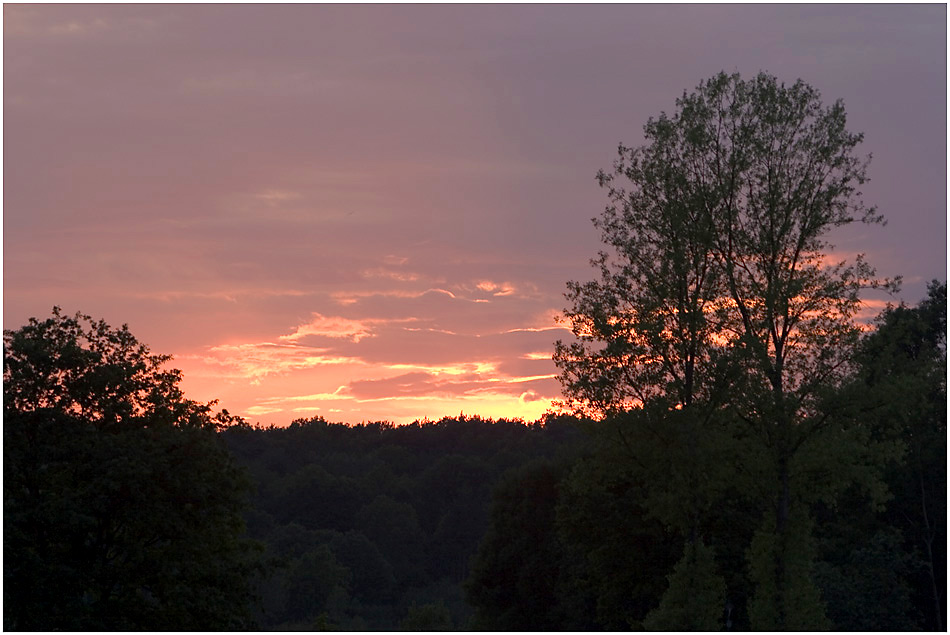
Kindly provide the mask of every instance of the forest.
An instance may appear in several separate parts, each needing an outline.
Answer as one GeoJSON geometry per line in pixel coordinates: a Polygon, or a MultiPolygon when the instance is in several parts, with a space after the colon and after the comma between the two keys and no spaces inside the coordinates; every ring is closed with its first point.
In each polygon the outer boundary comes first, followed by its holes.
{"type": "MultiPolygon", "coordinates": [[[[288,427],[260,426],[190,405],[191,426],[117,429],[118,418],[88,425],[63,413],[46,423],[15,409],[18,399],[37,397],[17,369],[25,328],[8,336],[7,371],[18,378],[5,384],[4,469],[4,624],[10,630],[98,629],[433,630],[617,630],[662,628],[662,601],[673,584],[685,539],[656,511],[661,499],[631,450],[641,433],[636,416],[622,415],[601,421],[554,414],[534,423],[463,416],[399,426],[386,422],[347,425],[316,418],[296,421],[288,427]]],[[[885,311],[861,343],[853,376],[840,390],[856,403],[869,405],[861,420],[880,447],[882,495],[853,486],[834,505],[818,500],[809,508],[815,523],[811,568],[830,627],[840,630],[939,630],[945,619],[946,559],[946,286],[934,283],[927,298],[916,307],[896,306],[885,311]]],[[[718,593],[721,604],[710,618],[719,629],[750,629],[747,604],[755,583],[750,579],[748,543],[764,506],[736,475],[717,495],[714,512],[703,526],[723,586],[690,584],[691,592],[718,593]]],[[[63,364],[82,350],[53,349],[52,342],[76,345],[65,333],[42,333],[42,361],[63,364]]],[[[77,385],[66,385],[76,404],[90,402],[77,385]]],[[[101,333],[117,340],[121,333],[101,326],[101,333]]],[[[103,380],[118,368],[102,365],[103,380]]],[[[669,464],[668,479],[680,470],[669,464]]],[[[60,327],[76,320],[59,317],[60,327]]]]}
{"type": "Polygon", "coordinates": [[[564,319],[574,338],[552,344],[564,396],[556,409],[535,422],[462,416],[398,426],[386,421],[345,424],[314,417],[282,427],[258,425],[181,393],[181,374],[123,327],[53,308],[53,315],[4,332],[4,629],[9,630],[944,630],[946,626],[946,283],[934,279],[917,305],[889,304],[874,318],[861,317],[862,293],[898,291],[900,280],[879,278],[863,257],[837,263],[827,234],[854,223],[879,224],[884,219],[859,197],[869,161],[855,154],[862,135],[849,132],[841,102],[826,107],[808,84],[719,74],[676,101],[677,111],[648,120],[640,148],[619,147],[614,170],[597,174],[610,203],[596,220],[606,249],[592,261],[597,280],[568,283],[564,319]]]}

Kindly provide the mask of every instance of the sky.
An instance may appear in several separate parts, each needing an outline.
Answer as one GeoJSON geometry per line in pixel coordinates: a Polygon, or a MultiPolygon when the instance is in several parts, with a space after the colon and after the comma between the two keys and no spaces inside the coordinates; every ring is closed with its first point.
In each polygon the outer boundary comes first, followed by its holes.
{"type": "MultiPolygon", "coordinates": [[[[551,356],[554,342],[571,334],[554,320],[565,306],[566,281],[594,279],[589,262],[601,245],[591,221],[607,203],[593,176],[614,161],[617,144],[640,145],[646,119],[674,109],[675,98],[717,72],[770,73],[789,83],[801,78],[819,90],[825,103],[843,99],[852,129],[866,134],[860,151],[874,155],[863,197],[889,219],[886,227],[860,226],[835,234],[836,251],[865,254],[882,276],[904,276],[903,291],[891,301],[919,302],[930,279],[947,280],[947,10],[945,5],[31,5],[3,5],[3,327],[18,328],[31,316],[48,317],[53,304],[128,328],[154,352],[173,354],[186,396],[219,405],[256,423],[285,425],[295,418],[321,416],[333,421],[409,421],[462,414],[537,419],[561,393],[551,356]]],[[[879,311],[881,300],[871,298],[867,310],[879,311]]]]}

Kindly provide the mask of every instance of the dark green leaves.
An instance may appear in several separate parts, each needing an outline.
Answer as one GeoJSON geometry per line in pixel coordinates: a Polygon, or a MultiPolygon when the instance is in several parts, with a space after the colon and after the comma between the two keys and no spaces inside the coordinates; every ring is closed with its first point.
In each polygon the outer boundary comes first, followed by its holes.
{"type": "Polygon", "coordinates": [[[86,316],[65,317],[55,308],[52,317],[4,334],[4,627],[31,630],[179,630],[247,628],[251,623],[250,574],[254,571],[255,545],[243,539],[242,511],[249,484],[218,437],[215,428],[232,420],[226,413],[212,415],[210,406],[184,399],[177,385],[179,372],[160,368],[169,357],[153,355],[124,328],[113,329],[86,316]]]}

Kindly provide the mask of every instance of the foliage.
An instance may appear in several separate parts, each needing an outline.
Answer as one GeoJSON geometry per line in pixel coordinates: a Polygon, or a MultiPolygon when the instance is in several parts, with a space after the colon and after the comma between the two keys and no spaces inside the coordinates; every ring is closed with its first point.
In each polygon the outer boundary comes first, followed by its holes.
{"type": "MultiPolygon", "coordinates": [[[[701,427],[688,417],[694,406],[653,420],[654,413],[639,409],[595,423],[555,416],[534,424],[464,417],[401,426],[381,422],[352,426],[302,419],[289,428],[252,427],[236,420],[218,434],[257,482],[252,508],[245,513],[251,536],[266,543],[265,570],[253,578],[263,608],[256,616],[262,628],[284,630],[365,630],[407,628],[498,628],[618,630],[686,624],[722,625],[723,607],[734,628],[749,629],[749,610],[767,624],[770,574],[754,568],[775,559],[776,532],[766,532],[775,516],[749,492],[751,458],[733,459],[759,447],[746,426],[719,412],[701,427]],[[468,606],[460,584],[468,576],[470,590],[468,606]],[[685,465],[696,456],[702,471],[685,465]],[[697,455],[683,442],[693,436],[697,455]],[[407,553],[418,562],[404,569],[407,553]],[[710,479],[695,479],[710,469],[710,479]]],[[[792,544],[785,566],[809,573],[786,582],[787,605],[827,608],[827,616],[836,628],[908,628],[936,622],[930,573],[923,563],[919,474],[938,484],[945,466],[935,453],[920,455],[926,462],[893,462],[886,476],[889,487],[906,493],[889,501],[856,484],[841,496],[812,495],[803,529],[786,533],[792,544]],[[876,583],[881,571],[892,571],[886,585],[876,583]]],[[[940,448],[941,356],[919,366],[880,351],[929,351],[930,329],[877,327],[848,382],[827,399],[837,407],[836,420],[863,418],[864,428],[909,446],[917,435],[940,448]],[[898,346],[872,346],[879,334],[898,346]]],[[[59,624],[97,625],[83,602],[54,603],[58,593],[96,575],[94,570],[77,566],[45,571],[23,546],[36,532],[8,494],[5,521],[7,624],[16,613],[19,587],[10,584],[14,563],[31,578],[21,588],[59,624]]],[[[83,514],[96,508],[82,492],[44,509],[61,517],[63,550],[84,532],[83,514]]],[[[180,611],[224,610],[213,579],[183,580],[180,611]]],[[[83,482],[102,465],[114,475],[123,464],[108,446],[67,473],[83,482]]],[[[108,615],[137,615],[150,624],[184,624],[184,616],[135,613],[134,598],[114,599],[108,615]]],[[[47,426],[65,439],[46,445],[69,453],[78,442],[73,419],[68,426],[47,426]]],[[[944,588],[945,569],[939,566],[941,529],[932,524],[936,588],[944,588]]],[[[183,559],[202,567],[202,553],[162,552],[163,563],[183,559]]],[[[128,493],[137,506],[159,495],[144,487],[128,493]]],[[[229,595],[232,625],[247,617],[229,595]]],[[[154,433],[182,434],[179,426],[156,426],[154,433]]],[[[160,521],[171,523],[179,509],[169,506],[160,521]]],[[[143,444],[140,454],[155,457],[156,448],[143,444]]],[[[7,460],[5,486],[16,481],[7,460]]],[[[208,455],[196,450],[195,461],[205,467],[208,455]]],[[[57,491],[68,478],[62,474],[53,482],[57,491]]],[[[126,447],[120,456],[139,456],[126,447]]]]}
{"type": "Polygon", "coordinates": [[[213,414],[210,407],[185,399],[178,388],[179,372],[160,368],[169,357],[150,354],[124,327],[117,329],[83,315],[68,318],[55,308],[52,317],[4,333],[4,627],[19,630],[230,629],[250,627],[255,545],[242,538],[242,512],[249,483],[217,437],[217,428],[234,420],[225,412],[213,414]]]}
{"type": "Polygon", "coordinates": [[[875,532],[869,539],[863,535],[854,537],[847,545],[847,552],[841,564],[819,561],[815,577],[827,607],[827,615],[837,629],[851,631],[907,631],[920,629],[919,610],[912,604],[910,584],[913,570],[918,564],[917,559],[903,548],[901,534],[892,528],[885,527],[875,532]]]}
{"type": "Polygon", "coordinates": [[[686,543],[684,557],[677,563],[669,577],[669,586],[657,608],[647,615],[643,622],[645,629],[653,631],[708,631],[721,630],[726,601],[726,584],[718,573],[712,549],[697,540],[686,543]]]}
{"type": "Polygon", "coordinates": [[[492,509],[492,523],[472,564],[472,574],[465,585],[470,602],[476,607],[475,626],[478,630],[588,630],[584,611],[577,611],[575,605],[583,599],[576,586],[575,567],[555,529],[556,510],[563,467],[544,462],[530,464],[508,475],[495,491],[492,509]]]}
{"type": "Polygon", "coordinates": [[[568,414],[532,423],[461,416],[398,426],[383,421],[348,426],[313,417],[283,428],[254,426],[182,396],[179,373],[122,329],[80,315],[36,320],[4,337],[4,626],[11,629],[172,630],[263,628],[282,630],[508,630],[925,629],[942,630],[946,622],[946,285],[934,281],[918,307],[888,306],[864,336],[854,321],[863,287],[896,285],[876,279],[864,259],[835,263],[827,232],[850,223],[881,221],[859,196],[868,163],[856,154],[862,136],[848,131],[841,102],[825,107],[814,89],[800,81],[788,87],[765,73],[747,81],[720,73],[677,101],[675,113],[647,121],[643,147],[621,147],[612,173],[597,174],[610,202],[596,223],[608,248],[593,261],[599,280],[568,284],[566,315],[577,341],[555,345],[568,414]],[[249,535],[264,544],[263,567],[255,544],[241,536],[245,521],[249,535]]]}
{"type": "Polygon", "coordinates": [[[293,630],[323,627],[346,630],[442,629],[446,610],[451,627],[466,627],[472,616],[472,608],[466,604],[461,584],[469,574],[469,565],[488,526],[493,488],[505,472],[534,460],[574,454],[584,441],[572,418],[553,418],[536,423],[463,417],[398,426],[384,422],[353,425],[330,423],[320,417],[295,421],[290,427],[232,426],[221,434],[239,461],[256,477],[257,490],[248,519],[249,535],[267,544],[268,575],[257,580],[264,606],[259,621],[265,629],[293,630]],[[305,581],[310,591],[297,602],[292,595],[305,581]]]}
{"type": "Polygon", "coordinates": [[[792,512],[788,529],[782,533],[776,528],[774,515],[768,512],[763,524],[754,536],[749,551],[750,574],[755,590],[749,605],[750,621],[757,630],[785,630],[804,631],[827,630],[831,627],[825,615],[825,608],[813,578],[815,548],[810,529],[811,521],[800,507],[795,507],[792,512]]]}
{"type": "Polygon", "coordinates": [[[594,604],[592,620],[601,629],[614,631],[639,627],[646,614],[657,605],[664,590],[664,577],[682,551],[682,540],[649,514],[649,503],[644,499],[647,489],[635,473],[628,458],[613,443],[600,443],[576,462],[560,487],[561,494],[557,510],[557,528],[564,544],[578,553],[583,563],[581,581],[594,604]]]}
{"type": "Polygon", "coordinates": [[[440,603],[418,606],[414,604],[410,606],[407,616],[400,623],[400,631],[449,631],[454,630],[450,614],[446,606],[440,603]]]}
{"type": "Polygon", "coordinates": [[[917,307],[888,307],[877,320],[877,328],[864,339],[858,358],[861,394],[872,409],[868,418],[874,426],[896,439],[904,451],[903,460],[888,471],[887,481],[893,496],[885,511],[891,526],[899,529],[905,540],[903,549],[908,553],[919,553],[923,564],[912,578],[915,604],[922,606],[927,629],[944,630],[946,623],[947,466],[946,387],[947,366],[946,355],[946,283],[934,281],[928,285],[928,296],[917,307]]]}
{"type": "Polygon", "coordinates": [[[868,162],[855,153],[863,137],[848,131],[842,102],[824,107],[817,91],[800,80],[789,86],[762,72],[751,80],[719,73],[676,101],[676,111],[647,121],[643,147],[621,147],[612,174],[597,174],[610,202],[596,223],[609,250],[593,261],[601,279],[587,283],[569,282],[565,315],[578,341],[556,344],[555,360],[560,368],[567,406],[601,416],[639,409],[636,426],[658,441],[632,444],[631,460],[644,471],[651,501],[678,501],[678,505],[651,507],[691,542],[703,540],[702,530],[727,491],[741,491],[761,510],[763,520],[751,550],[752,579],[758,587],[751,626],[769,629],[823,624],[817,590],[809,579],[813,568],[808,507],[817,501],[832,502],[851,484],[859,481],[881,501],[886,491],[881,469],[894,453],[839,404],[839,389],[849,378],[860,331],[853,320],[861,305],[860,290],[872,286],[896,289],[896,283],[878,280],[860,255],[853,263],[829,261],[828,231],[855,222],[878,223],[882,218],[860,199],[868,162]],[[737,465],[737,473],[722,470],[723,465],[737,465]]]}

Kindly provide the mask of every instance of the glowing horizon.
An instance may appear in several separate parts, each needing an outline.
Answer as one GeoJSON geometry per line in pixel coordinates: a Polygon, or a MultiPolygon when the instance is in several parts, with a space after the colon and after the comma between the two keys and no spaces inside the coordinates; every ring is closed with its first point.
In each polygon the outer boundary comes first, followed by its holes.
{"type": "MultiPolygon", "coordinates": [[[[56,306],[121,325],[183,372],[184,394],[266,425],[319,415],[333,421],[409,421],[460,414],[537,420],[561,394],[552,355],[555,341],[571,333],[554,319],[565,306],[565,282],[595,277],[588,260],[602,247],[591,221],[607,202],[593,175],[613,162],[618,141],[638,146],[646,119],[673,108],[676,97],[722,69],[751,75],[763,69],[790,83],[800,77],[821,91],[825,103],[843,98],[853,130],[866,133],[861,152],[874,154],[863,196],[891,221],[887,227],[844,228],[832,237],[834,255],[865,253],[882,276],[904,275],[903,299],[912,304],[924,297],[927,280],[946,277],[946,6],[518,5],[156,5],[6,4],[4,8],[4,328],[16,328],[56,306]]],[[[871,296],[859,319],[871,318],[884,300],[871,296]]]]}
{"type": "MultiPolygon", "coordinates": [[[[423,318],[357,320],[315,313],[309,321],[294,328],[290,334],[279,334],[270,341],[228,342],[176,357],[170,364],[183,372],[182,386],[188,395],[213,395],[217,390],[221,406],[251,421],[289,423],[291,419],[318,416],[347,423],[385,420],[400,424],[426,419],[434,420],[463,413],[491,418],[536,420],[553,409],[552,401],[560,395],[551,353],[519,352],[525,346],[536,346],[538,338],[508,343],[518,328],[504,332],[467,334],[472,346],[487,343],[486,359],[462,354],[465,360],[436,363],[394,361],[385,355],[375,360],[376,350],[364,351],[366,342],[375,338],[388,338],[398,341],[409,337],[460,338],[459,332],[408,325],[426,324],[423,318]],[[234,409],[225,404],[239,404],[250,389],[256,396],[253,404],[234,409]]],[[[548,334],[548,329],[539,329],[528,322],[529,332],[548,334]]]]}

